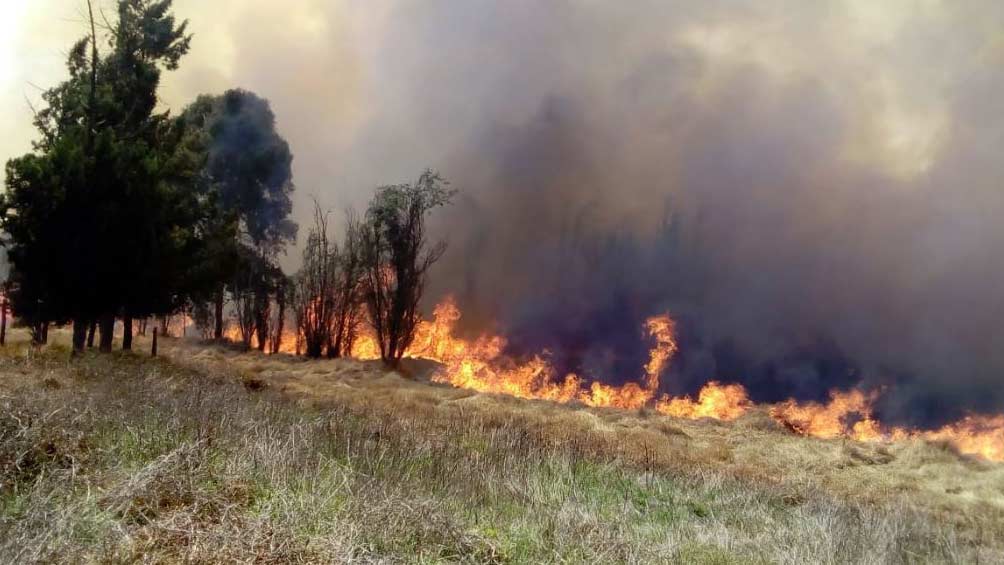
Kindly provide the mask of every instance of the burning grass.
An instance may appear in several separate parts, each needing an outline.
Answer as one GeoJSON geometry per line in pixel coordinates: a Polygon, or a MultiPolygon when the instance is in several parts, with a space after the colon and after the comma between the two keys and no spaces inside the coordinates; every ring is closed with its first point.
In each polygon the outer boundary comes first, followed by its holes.
{"type": "MultiPolygon", "coordinates": [[[[618,386],[612,386],[574,374],[559,376],[542,354],[522,362],[504,355],[506,340],[502,336],[483,335],[475,339],[463,339],[455,335],[455,327],[462,314],[452,299],[448,297],[435,308],[433,318],[418,324],[415,341],[407,351],[409,357],[435,360],[442,365],[432,376],[434,381],[480,392],[505,394],[520,398],[579,403],[589,406],[634,409],[650,407],[660,413],[682,418],[711,418],[724,421],[735,420],[754,408],[743,385],[710,381],[703,386],[696,398],[659,395],[660,376],[678,350],[675,323],[667,313],[646,320],[644,330],[651,343],[648,362],[642,367],[640,379],[618,386]]],[[[884,425],[874,417],[873,407],[881,391],[833,390],[828,404],[798,403],[794,399],[768,408],[768,413],[779,423],[798,433],[819,438],[845,437],[860,441],[879,442],[917,439],[948,442],[960,451],[994,461],[1004,461],[1004,415],[971,415],[935,430],[920,430],[884,425]]],[[[362,359],[379,358],[374,340],[364,333],[357,341],[352,356],[362,359]]]]}
{"type": "Polygon", "coordinates": [[[166,340],[163,350],[171,360],[149,360],[129,355],[66,360],[66,351],[8,348],[0,360],[0,460],[6,480],[0,489],[0,561],[301,562],[747,562],[999,562],[1004,560],[1004,474],[1000,466],[962,457],[948,447],[912,441],[890,446],[803,438],[779,428],[763,410],[752,409],[730,424],[671,418],[650,410],[595,409],[524,400],[429,384],[385,373],[374,363],[268,357],[166,340]]]}

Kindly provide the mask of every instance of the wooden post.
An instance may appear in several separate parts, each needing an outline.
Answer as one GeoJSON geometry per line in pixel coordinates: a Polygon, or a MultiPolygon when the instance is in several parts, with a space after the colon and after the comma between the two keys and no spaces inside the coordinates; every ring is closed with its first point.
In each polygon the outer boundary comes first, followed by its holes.
{"type": "Polygon", "coordinates": [[[123,317],[123,333],[122,350],[132,350],[133,334],[133,318],[127,315],[123,317]]]}
{"type": "Polygon", "coordinates": [[[6,330],[7,314],[8,304],[5,296],[0,304],[0,346],[5,345],[6,330]]]}
{"type": "Polygon", "coordinates": [[[157,354],[158,330],[158,328],[154,326],[153,333],[151,356],[156,358],[157,354]]]}

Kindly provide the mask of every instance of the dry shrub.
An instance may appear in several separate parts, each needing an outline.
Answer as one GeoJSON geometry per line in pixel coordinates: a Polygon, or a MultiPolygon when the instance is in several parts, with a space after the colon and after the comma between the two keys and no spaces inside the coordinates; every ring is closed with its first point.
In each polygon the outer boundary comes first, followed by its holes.
{"type": "Polygon", "coordinates": [[[4,402],[0,407],[0,494],[20,486],[30,485],[38,477],[48,472],[70,468],[87,455],[89,447],[81,431],[60,425],[54,419],[59,416],[58,412],[40,414],[15,406],[10,402],[4,402]]]}
{"type": "Polygon", "coordinates": [[[442,508],[441,501],[430,499],[416,499],[412,493],[368,491],[356,498],[357,502],[349,512],[362,536],[364,549],[370,553],[408,556],[425,560],[462,560],[483,563],[503,563],[498,549],[488,540],[469,531],[442,508]]]}
{"type": "Polygon", "coordinates": [[[40,385],[43,389],[52,390],[57,390],[63,387],[58,380],[50,377],[41,381],[40,385]]]}
{"type": "Polygon", "coordinates": [[[736,428],[769,432],[777,432],[789,429],[770,416],[766,410],[761,408],[757,408],[748,411],[734,421],[733,424],[736,428]]]}
{"type": "Polygon", "coordinates": [[[660,418],[655,420],[652,426],[664,434],[671,437],[680,437],[685,438],[690,437],[688,433],[672,420],[668,418],[660,418]]]}
{"type": "Polygon", "coordinates": [[[845,457],[845,461],[841,464],[850,465],[885,465],[893,462],[896,458],[886,447],[880,444],[871,444],[847,441],[842,444],[842,453],[845,457]]]}
{"type": "Polygon", "coordinates": [[[244,387],[249,391],[256,392],[264,390],[269,387],[268,383],[262,378],[250,376],[244,376],[241,380],[244,387]]]}
{"type": "Polygon", "coordinates": [[[207,502],[196,489],[196,483],[204,457],[200,443],[184,443],[170,452],[158,458],[130,476],[113,490],[103,497],[101,504],[105,509],[129,523],[144,524],[151,522],[164,512],[193,505],[198,500],[205,507],[207,502]]]}

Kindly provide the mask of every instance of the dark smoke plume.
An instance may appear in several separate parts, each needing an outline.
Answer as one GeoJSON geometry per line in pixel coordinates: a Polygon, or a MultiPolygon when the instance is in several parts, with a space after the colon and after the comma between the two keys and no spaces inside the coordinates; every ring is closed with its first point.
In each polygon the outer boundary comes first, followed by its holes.
{"type": "MultiPolygon", "coordinates": [[[[179,3],[178,11],[193,20],[193,54],[163,89],[171,107],[182,108],[198,93],[242,86],[270,100],[279,130],[297,153],[295,211],[307,223],[312,194],[336,210],[351,204],[361,210],[378,184],[411,181],[427,165],[438,169],[463,191],[458,203],[437,218],[436,232],[451,244],[431,278],[430,301],[448,292],[458,295],[469,331],[504,331],[515,354],[550,348],[558,365],[615,382],[636,379],[646,351],[640,324],[649,315],[669,311],[679,322],[681,350],[662,380],[667,392],[692,392],[709,379],[744,382],[757,399],[820,398],[830,387],[887,386],[881,418],[931,424],[969,410],[1004,411],[1004,221],[1004,42],[1004,2],[989,0],[916,2],[759,0],[589,2],[512,0],[407,0],[386,4],[306,0],[223,0],[179,3]]],[[[293,271],[298,253],[290,252],[285,267],[293,271]]]]}
{"type": "MultiPolygon", "coordinates": [[[[830,387],[890,386],[881,409],[889,420],[930,423],[958,416],[961,411],[1003,409],[1004,311],[1002,136],[1004,125],[1002,51],[988,53],[990,35],[944,36],[945,27],[918,14],[896,26],[897,50],[880,53],[875,66],[907,89],[932,78],[919,59],[935,55],[943,70],[934,102],[925,98],[932,88],[880,99],[912,107],[906,122],[941,116],[927,150],[908,151],[888,141],[899,129],[878,127],[893,109],[876,107],[864,58],[842,57],[825,23],[849,18],[838,5],[761,9],[762,3],[628,3],[444,2],[399,9],[389,20],[394,33],[375,63],[397,70],[382,101],[389,112],[366,127],[369,142],[388,141],[401,126],[428,133],[426,154],[465,192],[438,226],[452,246],[434,280],[437,291],[456,293],[474,330],[495,322],[516,354],[550,349],[558,366],[617,382],[636,378],[647,351],[640,329],[645,317],[668,310],[680,322],[682,351],[663,380],[667,392],[692,392],[709,379],[742,382],[758,400],[823,397],[830,387]],[[715,50],[715,32],[740,44],[724,55],[715,50]],[[987,53],[983,62],[964,59],[969,52],[987,53]],[[929,41],[939,39],[944,53],[933,55],[929,41]]],[[[973,18],[973,12],[945,8],[947,20],[973,18]]],[[[981,16],[1001,20],[1001,9],[987,3],[981,16]]]]}

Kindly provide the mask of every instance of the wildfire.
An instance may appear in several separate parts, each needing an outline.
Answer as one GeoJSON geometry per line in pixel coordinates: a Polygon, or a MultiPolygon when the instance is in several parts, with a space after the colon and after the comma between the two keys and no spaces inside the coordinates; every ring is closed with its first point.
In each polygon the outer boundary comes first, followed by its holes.
{"type": "Polygon", "coordinates": [[[824,438],[833,438],[843,436],[848,436],[861,440],[876,439],[881,435],[877,433],[877,425],[872,416],[872,405],[877,396],[876,392],[866,394],[858,390],[852,390],[848,392],[831,391],[828,404],[812,403],[800,404],[791,399],[770,408],[770,413],[773,418],[801,434],[824,438]]]}
{"type": "Polygon", "coordinates": [[[952,445],[961,453],[979,456],[992,461],[1004,461],[1004,415],[989,416],[969,415],[958,421],[934,430],[916,430],[900,427],[883,425],[873,416],[873,405],[879,395],[878,390],[869,393],[853,390],[846,392],[833,391],[830,395],[830,400],[827,404],[813,403],[799,404],[792,400],[771,407],[770,412],[775,419],[799,433],[810,436],[825,438],[847,437],[859,441],[899,441],[911,439],[946,442],[952,445]]]}
{"type": "Polygon", "coordinates": [[[724,420],[733,420],[743,415],[752,405],[745,388],[738,384],[723,384],[713,381],[706,384],[700,391],[696,402],[687,397],[677,398],[671,398],[665,397],[657,403],[656,410],[661,413],[677,417],[693,419],[706,417],[724,420]]]}
{"type": "MultiPolygon", "coordinates": [[[[436,307],[431,321],[421,321],[417,328],[415,340],[405,355],[435,360],[443,367],[432,377],[433,381],[481,392],[503,394],[528,399],[538,399],[565,403],[574,401],[593,407],[613,407],[627,409],[637,409],[654,403],[657,411],[682,417],[697,418],[707,417],[728,420],[738,417],[750,406],[745,390],[741,386],[710,383],[701,391],[696,402],[688,398],[657,397],[660,375],[678,349],[675,337],[675,324],[668,315],[655,316],[645,322],[645,331],[654,342],[639,382],[630,382],[620,386],[613,386],[594,381],[590,383],[572,372],[561,377],[542,354],[521,362],[504,355],[506,340],[501,336],[485,335],[469,340],[456,337],[454,329],[462,314],[454,301],[448,298],[436,307]]],[[[379,357],[377,345],[372,336],[363,335],[358,338],[352,354],[357,358],[370,359],[379,357]]]]}
{"type": "MultiPolygon", "coordinates": [[[[273,351],[271,345],[271,339],[266,345],[265,351],[269,353],[276,353],[297,354],[300,337],[297,333],[287,328],[283,333],[281,337],[278,349],[273,351]]],[[[231,323],[224,328],[224,338],[234,343],[240,343],[242,340],[241,330],[237,324],[231,323]]],[[[256,338],[252,338],[252,348],[257,344],[256,338]]]]}
{"type": "MultiPolygon", "coordinates": [[[[406,357],[435,360],[442,365],[432,377],[432,381],[485,393],[503,394],[525,399],[546,400],[561,403],[578,402],[587,406],[638,409],[648,406],[665,415],[690,419],[710,418],[727,421],[736,419],[755,406],[743,385],[708,382],[698,393],[696,398],[659,395],[660,376],[678,350],[675,323],[668,315],[653,316],[644,323],[644,332],[653,343],[638,380],[618,386],[610,385],[572,373],[560,375],[548,360],[546,351],[527,360],[517,360],[505,354],[507,342],[504,337],[486,334],[470,339],[458,338],[454,332],[462,314],[454,301],[448,298],[435,307],[432,319],[420,321],[406,357]]],[[[948,442],[962,453],[976,455],[995,461],[1004,461],[1004,416],[969,416],[935,430],[918,430],[884,425],[875,418],[873,406],[882,391],[833,390],[827,403],[787,401],[768,407],[770,416],[798,434],[820,438],[847,438],[859,441],[894,441],[912,439],[948,442]]],[[[373,335],[363,332],[354,340],[352,358],[367,360],[380,359],[379,346],[373,335]]],[[[293,331],[283,338],[280,351],[294,353],[297,339],[293,331]]],[[[233,327],[228,329],[228,337],[239,339],[239,331],[233,327]]]]}

